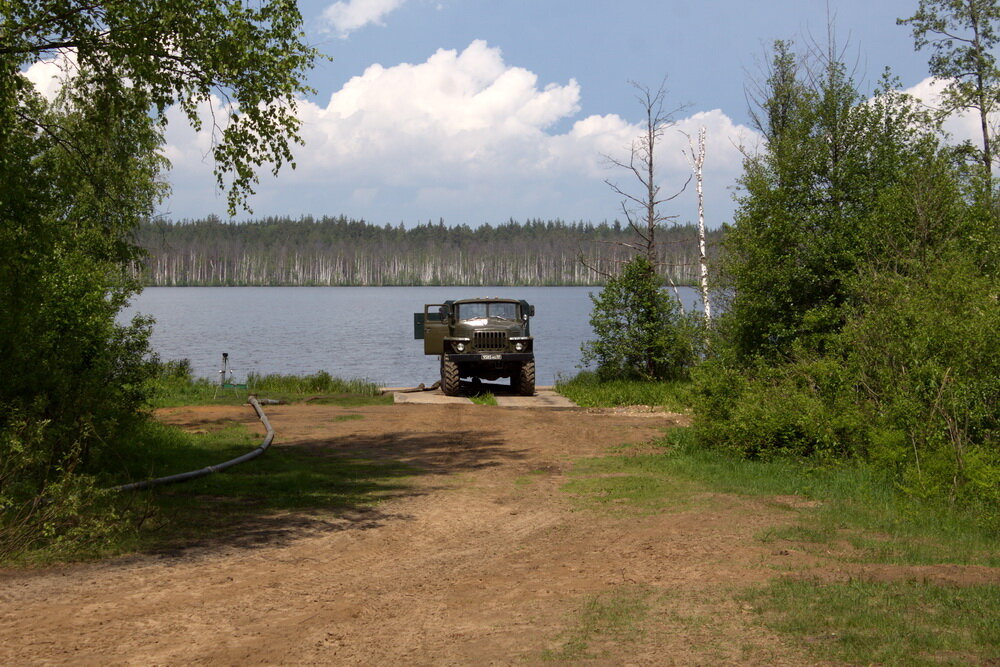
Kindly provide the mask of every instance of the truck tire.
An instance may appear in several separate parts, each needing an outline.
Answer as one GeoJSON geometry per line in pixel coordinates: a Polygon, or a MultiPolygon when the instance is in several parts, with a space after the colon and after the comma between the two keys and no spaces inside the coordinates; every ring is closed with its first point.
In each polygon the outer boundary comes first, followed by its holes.
{"type": "Polygon", "coordinates": [[[525,396],[532,396],[535,392],[535,361],[529,361],[521,364],[516,380],[515,390],[517,394],[525,396]]]}
{"type": "Polygon", "coordinates": [[[449,396],[453,396],[459,394],[460,380],[458,367],[456,363],[446,359],[442,361],[441,372],[441,387],[444,394],[449,396]]]}

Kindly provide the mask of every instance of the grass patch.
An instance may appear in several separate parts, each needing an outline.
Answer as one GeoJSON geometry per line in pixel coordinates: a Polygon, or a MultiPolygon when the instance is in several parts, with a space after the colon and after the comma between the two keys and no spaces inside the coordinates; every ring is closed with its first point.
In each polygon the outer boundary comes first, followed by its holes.
{"type": "Polygon", "coordinates": [[[245,388],[221,388],[217,382],[193,377],[188,360],[164,362],[161,366],[161,373],[151,382],[154,395],[153,407],[171,407],[189,405],[228,405],[243,404],[249,394],[290,402],[305,401],[318,404],[330,404],[348,407],[377,404],[392,404],[392,396],[382,396],[378,385],[365,380],[336,378],[323,371],[314,374],[302,376],[273,374],[267,375],[249,374],[245,388]]]}
{"type": "Polygon", "coordinates": [[[811,581],[780,580],[749,594],[746,598],[769,628],[798,638],[815,657],[867,664],[991,664],[1000,659],[1000,586],[947,587],[914,582],[851,582],[847,584],[824,584],[811,581]]]}
{"type": "Polygon", "coordinates": [[[602,381],[598,379],[595,373],[585,371],[568,380],[559,380],[555,387],[556,391],[583,407],[613,407],[635,405],[659,406],[673,411],[681,411],[687,409],[691,402],[691,381],[656,382],[632,380],[616,380],[602,381]]]}
{"type": "Polygon", "coordinates": [[[646,513],[658,511],[669,505],[674,506],[685,504],[693,487],[689,482],[670,474],[670,462],[667,457],[657,454],[634,454],[592,458],[579,461],[570,472],[572,479],[562,487],[564,491],[573,495],[578,505],[586,508],[620,512],[624,511],[646,513]]]}
{"type": "Polygon", "coordinates": [[[627,447],[612,455],[579,461],[570,473],[575,478],[562,487],[589,508],[613,507],[653,511],[685,501],[693,490],[793,499],[789,504],[775,502],[775,506],[796,513],[798,520],[793,526],[767,530],[758,537],[765,542],[784,540],[806,543],[825,548],[834,542],[851,545],[842,557],[857,562],[918,565],[940,563],[971,564],[1000,567],[1000,533],[982,522],[983,513],[975,507],[957,507],[908,496],[897,489],[884,474],[858,461],[819,463],[813,460],[782,459],[763,461],[745,460],[724,452],[699,448],[694,442],[690,428],[674,428],[650,453],[648,444],[639,454],[627,447]]]}
{"type": "MultiPolygon", "coordinates": [[[[179,537],[206,536],[228,531],[242,521],[269,516],[282,511],[328,511],[373,504],[408,488],[405,479],[418,471],[412,467],[398,462],[378,462],[334,454],[318,448],[312,449],[274,446],[258,458],[216,474],[183,484],[160,487],[149,494],[158,530],[146,531],[153,542],[179,537]]],[[[258,445],[260,438],[241,425],[233,425],[214,432],[193,434],[152,422],[149,427],[151,439],[141,458],[128,462],[131,470],[139,472],[138,478],[160,476],[199,468],[236,457],[258,445]]]]}
{"type": "Polygon", "coordinates": [[[497,404],[496,398],[494,394],[490,392],[481,393],[470,395],[469,398],[474,404],[492,406],[496,406],[497,404]]]}
{"type": "MultiPolygon", "coordinates": [[[[859,563],[884,563],[902,565],[952,564],[1000,567],[1000,535],[982,522],[983,514],[974,507],[955,507],[914,498],[898,490],[885,475],[862,463],[787,459],[752,461],[696,446],[689,428],[675,428],[660,442],[620,450],[609,456],[578,461],[565,488],[586,507],[654,511],[686,501],[694,490],[772,498],[774,507],[795,514],[794,524],[764,531],[757,538],[766,543],[788,542],[827,559],[859,563]]],[[[800,639],[818,659],[866,663],[901,664],[950,664],[991,663],[1000,659],[1000,585],[951,586],[916,581],[827,583],[779,578],[746,594],[767,626],[800,639]]],[[[571,640],[550,657],[572,660],[586,655],[586,640],[571,640]]]]}
{"type": "Polygon", "coordinates": [[[608,651],[600,646],[610,644],[618,646],[635,642],[643,637],[643,623],[648,615],[650,590],[644,587],[623,586],[606,593],[588,598],[579,612],[572,626],[561,639],[560,648],[544,650],[541,657],[544,661],[576,661],[588,659],[598,659],[606,655],[608,651]]]}
{"type": "Polygon", "coordinates": [[[532,484],[538,479],[547,475],[548,471],[540,469],[536,469],[528,472],[524,475],[517,477],[514,481],[515,485],[520,486],[526,486],[532,484]]]}
{"type": "Polygon", "coordinates": [[[786,539],[823,545],[842,540],[853,547],[853,554],[844,557],[861,562],[908,564],[955,563],[1000,567],[1000,535],[991,527],[982,523],[983,512],[975,507],[958,507],[912,497],[899,491],[883,473],[858,461],[836,461],[821,463],[811,460],[786,459],[755,461],[738,458],[723,452],[699,448],[694,444],[691,429],[672,429],[665,440],[668,473],[701,484],[715,491],[748,495],[794,496],[803,501],[795,510],[799,518],[799,525],[761,535],[766,540],[786,539]]]}
{"type": "Polygon", "coordinates": [[[337,423],[349,421],[354,421],[364,419],[363,415],[357,414],[347,414],[343,415],[339,415],[328,421],[333,423],[337,423]]]}
{"type": "Polygon", "coordinates": [[[248,389],[255,392],[296,395],[335,394],[349,394],[369,396],[373,397],[381,395],[379,386],[366,380],[356,379],[343,379],[334,377],[323,371],[314,374],[302,376],[271,374],[267,375],[249,374],[247,381],[248,389]]]}
{"type": "MultiPolygon", "coordinates": [[[[11,565],[38,565],[64,560],[83,560],[139,551],[159,550],[213,543],[248,546],[259,542],[278,543],[351,510],[370,508],[385,499],[407,492],[410,477],[420,473],[417,468],[398,462],[375,461],[340,455],[319,448],[285,447],[278,445],[253,460],[197,480],[134,493],[110,494],[103,499],[116,505],[111,511],[106,506],[91,508],[117,518],[121,528],[93,543],[49,546],[20,554],[11,565]]],[[[150,420],[135,435],[135,446],[119,450],[98,463],[100,469],[117,470],[116,477],[99,480],[106,486],[195,470],[240,456],[259,445],[261,438],[239,423],[221,424],[214,431],[191,433],[150,420]]],[[[349,419],[361,416],[343,415],[349,419]]]]}

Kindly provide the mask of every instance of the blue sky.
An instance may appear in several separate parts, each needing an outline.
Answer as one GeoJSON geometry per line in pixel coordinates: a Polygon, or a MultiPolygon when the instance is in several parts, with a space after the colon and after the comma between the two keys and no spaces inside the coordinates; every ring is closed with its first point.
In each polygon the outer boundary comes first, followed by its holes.
{"type": "MultiPolygon", "coordinates": [[[[694,135],[700,125],[708,129],[708,152],[705,170],[707,221],[713,227],[731,219],[733,188],[740,172],[739,145],[752,149],[760,141],[748,125],[745,87],[758,72],[773,39],[793,39],[800,47],[827,42],[827,15],[864,91],[873,88],[884,66],[891,66],[906,88],[927,86],[926,54],[914,52],[909,30],[894,21],[915,11],[916,0],[769,0],[755,2],[715,0],[681,2],[642,0],[310,0],[300,3],[310,41],[334,60],[318,64],[310,79],[317,92],[299,105],[306,145],[296,149],[298,169],[262,175],[253,215],[346,215],[374,222],[409,225],[443,218],[447,224],[497,222],[530,218],[601,221],[621,217],[619,200],[602,181],[611,179],[628,189],[628,175],[610,168],[601,155],[625,156],[642,115],[629,79],[655,87],[666,76],[670,108],[684,106],[676,115],[679,129],[694,135]]],[[[225,214],[225,197],[214,190],[206,154],[208,139],[184,128],[179,118],[167,134],[173,193],[161,212],[175,219],[225,214]]],[[[672,191],[686,180],[685,135],[670,130],[657,157],[664,189],[672,191]]],[[[677,198],[668,211],[683,221],[694,219],[694,187],[677,198]]]]}

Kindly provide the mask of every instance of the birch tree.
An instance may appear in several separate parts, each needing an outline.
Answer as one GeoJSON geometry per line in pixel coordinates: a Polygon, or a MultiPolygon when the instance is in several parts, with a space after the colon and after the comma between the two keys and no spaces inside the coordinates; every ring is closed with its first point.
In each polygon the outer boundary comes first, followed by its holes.
{"type": "Polygon", "coordinates": [[[897,23],[911,26],[916,50],[930,48],[929,69],[934,76],[947,81],[944,91],[942,113],[946,115],[957,111],[972,110],[978,113],[982,140],[981,161],[988,175],[992,178],[992,167],[996,157],[994,143],[995,127],[991,127],[991,116],[1000,110],[1000,73],[994,52],[1000,40],[1000,7],[995,0],[920,0],[917,12],[909,18],[899,19],[897,23]]]}
{"type": "MultiPolygon", "coordinates": [[[[160,153],[169,108],[179,108],[191,125],[201,129],[201,109],[222,99],[231,113],[225,126],[215,127],[213,153],[218,184],[226,189],[233,211],[251,196],[259,166],[288,164],[299,127],[294,104],[307,90],[304,79],[316,52],[304,42],[301,16],[293,0],[4,0],[0,22],[0,379],[0,555],[14,526],[21,547],[32,540],[57,537],[77,523],[92,475],[100,477],[118,457],[101,453],[129,445],[127,429],[140,418],[148,389],[148,321],[122,327],[116,315],[140,287],[127,271],[141,254],[134,242],[134,229],[154,212],[164,193],[161,176],[166,164],[160,153]],[[53,59],[74,64],[56,99],[42,98],[25,74],[29,66],[53,59]]],[[[94,526],[102,530],[116,523],[112,520],[94,526]]],[[[207,279],[229,279],[225,272],[207,279]]]]}
{"type": "Polygon", "coordinates": [[[692,143],[689,135],[689,151],[687,155],[695,178],[698,207],[698,221],[697,225],[699,249],[699,283],[706,325],[710,324],[712,318],[708,282],[707,249],[704,209],[703,182],[703,169],[706,153],[706,129],[703,125],[698,131],[697,147],[692,143]]]}

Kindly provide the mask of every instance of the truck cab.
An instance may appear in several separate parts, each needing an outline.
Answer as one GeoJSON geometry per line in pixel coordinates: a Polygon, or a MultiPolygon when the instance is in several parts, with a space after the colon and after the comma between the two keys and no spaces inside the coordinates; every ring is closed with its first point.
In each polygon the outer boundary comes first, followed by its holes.
{"type": "Polygon", "coordinates": [[[425,304],[423,311],[414,314],[414,337],[424,341],[424,354],[441,356],[441,389],[447,395],[457,395],[460,391],[460,378],[491,380],[510,377],[512,389],[519,395],[533,395],[535,390],[535,364],[530,324],[535,309],[525,301],[501,298],[478,298],[449,301],[439,304],[425,304]]]}

